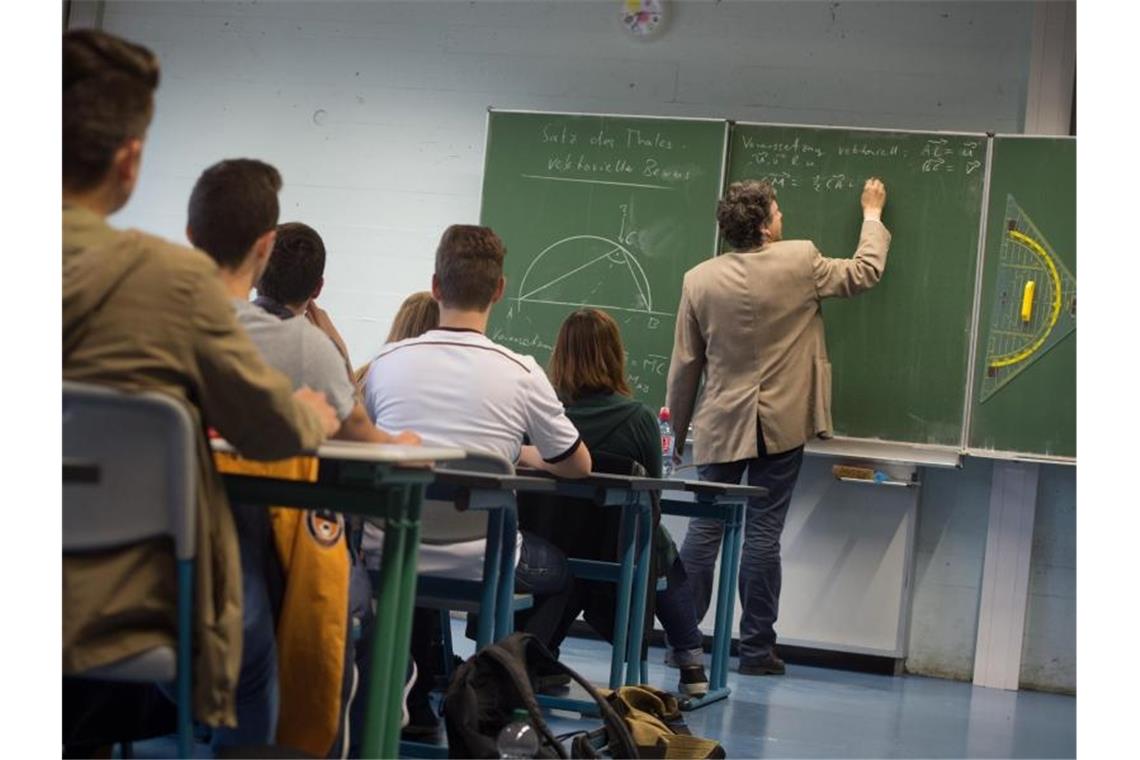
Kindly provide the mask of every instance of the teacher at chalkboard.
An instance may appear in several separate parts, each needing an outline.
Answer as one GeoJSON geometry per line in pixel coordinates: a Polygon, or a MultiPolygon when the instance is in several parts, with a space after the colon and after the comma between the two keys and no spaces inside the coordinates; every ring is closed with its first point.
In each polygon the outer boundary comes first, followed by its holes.
{"type": "MultiPolygon", "coordinates": [[[[880,220],[887,193],[880,179],[867,179],[860,198],[864,217],[857,249],[851,259],[827,258],[809,240],[782,240],[782,214],[772,185],[754,180],[731,183],[716,210],[721,233],[732,250],[691,268],[684,276],[666,395],[676,428],[676,458],[682,454],[690,419],[694,430],[694,458],[701,480],[738,483],[746,472],[748,485],[768,488],[768,497],[751,500],[747,507],[739,585],[743,609],[740,631],[740,673],[750,675],[783,674],[785,665],[773,650],[781,580],[780,538],[808,438],[831,436],[831,370],[826,348],[820,301],[829,297],[850,297],[874,287],[884,270],[891,235],[880,220]],[[693,415],[702,370],[705,378],[701,402],[693,415]]],[[[680,553],[701,619],[711,599],[714,566],[724,527],[714,519],[692,519],[680,553]]]]}

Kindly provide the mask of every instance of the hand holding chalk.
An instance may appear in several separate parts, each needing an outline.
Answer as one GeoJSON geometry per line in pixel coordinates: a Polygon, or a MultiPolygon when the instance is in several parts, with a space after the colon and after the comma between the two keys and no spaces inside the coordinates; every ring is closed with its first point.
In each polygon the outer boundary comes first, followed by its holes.
{"type": "Polygon", "coordinates": [[[879,220],[886,200],[886,193],[885,186],[881,180],[874,176],[866,180],[862,193],[861,202],[865,219],[879,220]]]}

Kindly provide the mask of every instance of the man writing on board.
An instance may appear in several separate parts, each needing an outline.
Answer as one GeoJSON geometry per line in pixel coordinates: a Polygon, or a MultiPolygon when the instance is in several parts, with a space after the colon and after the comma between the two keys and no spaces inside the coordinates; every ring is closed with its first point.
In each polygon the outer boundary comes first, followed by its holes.
{"type": "MultiPolygon", "coordinates": [[[[808,438],[831,436],[831,370],[827,355],[820,302],[827,297],[849,297],[872,288],[882,277],[891,235],[880,220],[887,193],[880,179],[867,179],[861,197],[864,219],[855,255],[849,259],[826,258],[809,240],[782,241],[782,216],[771,184],[752,180],[732,183],[717,207],[717,220],[731,251],[697,265],[685,274],[676,324],[674,348],[668,378],[667,400],[676,426],[676,458],[682,454],[690,419],[694,429],[694,459],[702,480],[738,483],[747,470],[747,484],[768,489],[768,497],[751,500],[747,507],[739,585],[743,609],[740,632],[740,672],[747,675],[783,674],[785,663],[773,652],[781,579],[780,538],[808,438]],[[703,399],[693,415],[701,372],[704,376],[703,399]]],[[[714,566],[724,526],[715,519],[692,519],[680,554],[691,583],[699,617],[704,617],[711,596],[714,566]]]]}

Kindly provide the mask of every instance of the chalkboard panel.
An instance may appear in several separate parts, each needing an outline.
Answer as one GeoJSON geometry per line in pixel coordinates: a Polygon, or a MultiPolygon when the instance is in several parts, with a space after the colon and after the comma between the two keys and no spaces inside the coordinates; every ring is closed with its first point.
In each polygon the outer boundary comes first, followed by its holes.
{"type": "Polygon", "coordinates": [[[850,300],[830,299],[823,306],[828,348],[833,367],[833,416],[836,435],[911,443],[961,446],[970,333],[986,155],[985,135],[876,131],[735,123],[732,132],[727,181],[764,178],[774,183],[783,217],[784,239],[811,239],[827,257],[849,257],[854,253],[862,220],[859,198],[866,177],[882,177],[889,193],[884,219],[893,236],[883,280],[872,290],[850,300]]]}
{"type": "Polygon", "coordinates": [[[664,403],[666,376],[672,349],[675,316],[684,272],[716,252],[715,208],[722,182],[727,123],[722,121],[491,111],[489,117],[480,221],[496,230],[506,243],[506,297],[493,310],[487,334],[493,339],[546,365],[559,328],[566,315],[582,305],[602,308],[618,321],[628,352],[628,372],[636,397],[654,407],[664,403]]]}
{"type": "Polygon", "coordinates": [[[1009,136],[994,139],[986,233],[986,244],[969,443],[972,454],[998,451],[1065,457],[1076,456],[1076,140],[1072,138],[1034,138],[1009,136]]]}

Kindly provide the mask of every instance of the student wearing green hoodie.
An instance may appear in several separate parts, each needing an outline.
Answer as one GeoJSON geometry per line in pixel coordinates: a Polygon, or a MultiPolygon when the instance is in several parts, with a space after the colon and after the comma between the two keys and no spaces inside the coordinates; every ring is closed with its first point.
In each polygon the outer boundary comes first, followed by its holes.
{"type": "MultiPolygon", "coordinates": [[[[586,308],[571,313],[562,324],[550,362],[549,373],[551,382],[564,404],[567,414],[589,449],[627,458],[640,463],[651,477],[659,478],[662,474],[662,450],[658,421],[650,409],[633,398],[625,376],[625,353],[617,323],[604,311],[586,308]]],[[[699,629],[695,606],[675,544],[665,528],[660,526],[654,539],[657,565],[666,576],[668,584],[666,589],[655,594],[655,612],[665,631],[671,650],[671,659],[680,669],[679,691],[690,696],[701,696],[708,691],[708,679],[703,666],[702,634],[699,629]]]]}

